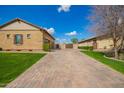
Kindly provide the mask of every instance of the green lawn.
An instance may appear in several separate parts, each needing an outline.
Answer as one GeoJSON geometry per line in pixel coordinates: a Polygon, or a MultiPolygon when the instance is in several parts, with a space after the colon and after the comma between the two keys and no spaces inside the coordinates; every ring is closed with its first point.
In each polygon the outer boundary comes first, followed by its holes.
{"type": "Polygon", "coordinates": [[[32,65],[37,62],[40,58],[44,56],[46,54],[36,53],[0,53],[0,87],[4,87],[5,86],[10,82],[13,80],[19,75],[32,65]]]}
{"type": "Polygon", "coordinates": [[[104,54],[100,52],[86,51],[80,51],[91,57],[97,60],[102,63],[107,65],[112,68],[124,74],[124,62],[114,60],[110,59],[104,57],[104,54]]]}

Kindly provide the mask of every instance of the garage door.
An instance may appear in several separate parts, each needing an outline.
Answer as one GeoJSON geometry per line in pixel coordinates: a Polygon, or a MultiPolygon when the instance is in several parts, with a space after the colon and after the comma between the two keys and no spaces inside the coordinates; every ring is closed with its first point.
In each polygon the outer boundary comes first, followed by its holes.
{"type": "Polygon", "coordinates": [[[66,48],[73,48],[73,44],[66,44],[66,48]]]}

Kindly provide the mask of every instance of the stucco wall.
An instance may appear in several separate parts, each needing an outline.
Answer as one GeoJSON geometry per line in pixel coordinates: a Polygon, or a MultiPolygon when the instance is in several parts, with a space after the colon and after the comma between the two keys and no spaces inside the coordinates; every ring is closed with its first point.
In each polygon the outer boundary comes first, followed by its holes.
{"type": "Polygon", "coordinates": [[[66,44],[58,44],[60,45],[60,49],[66,49],[66,44]]]}
{"type": "Polygon", "coordinates": [[[54,39],[45,32],[44,33],[44,38],[50,40],[52,42],[54,42],[54,39]]]}
{"type": "MultiPolygon", "coordinates": [[[[98,49],[111,49],[113,46],[113,42],[111,38],[99,37],[101,38],[96,38],[97,48],[98,49]]],[[[89,40],[91,41],[86,41],[79,44],[77,45],[80,46],[93,46],[93,40],[89,40]]]]}
{"type": "Polygon", "coordinates": [[[7,49],[43,49],[43,34],[40,30],[38,31],[0,31],[0,39],[1,43],[0,41],[0,47],[6,50],[7,49]],[[22,34],[23,36],[23,44],[22,45],[18,45],[14,44],[14,35],[16,34],[22,34]],[[27,34],[31,34],[31,38],[29,39],[27,38],[27,34]],[[8,34],[10,34],[10,38],[8,40],[7,35],[8,34]]]}
{"type": "Polygon", "coordinates": [[[28,30],[40,30],[32,26],[21,21],[16,21],[0,29],[1,30],[25,30],[23,29],[28,30]]]}
{"type": "Polygon", "coordinates": [[[43,32],[43,38],[49,40],[50,47],[53,48],[55,47],[54,43],[54,39],[49,35],[47,34],[49,33],[43,32]]]}
{"type": "Polygon", "coordinates": [[[25,50],[30,49],[37,50],[41,49],[39,50],[43,49],[44,39],[42,38],[46,38],[53,42],[54,42],[53,38],[52,38],[48,35],[49,34],[45,32],[40,30],[40,29],[34,26],[33,26],[29,23],[22,21],[18,19],[19,20],[17,20],[13,22],[8,23],[10,24],[5,25],[1,28],[0,29],[0,48],[2,48],[4,50],[10,49],[11,50],[23,49],[25,50]],[[17,45],[18,44],[14,44],[14,40],[15,34],[21,34],[23,37],[23,44],[17,45]],[[31,39],[27,38],[27,34],[30,34],[31,36],[31,38],[29,38],[31,39]],[[7,38],[7,34],[10,34],[10,38],[7,38]]]}
{"type": "Polygon", "coordinates": [[[113,47],[113,43],[111,38],[100,38],[102,39],[97,39],[97,49],[109,49],[113,47]]]}
{"type": "Polygon", "coordinates": [[[73,44],[73,49],[78,49],[78,44],[73,44]]]}
{"type": "Polygon", "coordinates": [[[89,40],[91,41],[88,41],[78,44],[78,46],[93,46],[93,40],[89,40]]]}

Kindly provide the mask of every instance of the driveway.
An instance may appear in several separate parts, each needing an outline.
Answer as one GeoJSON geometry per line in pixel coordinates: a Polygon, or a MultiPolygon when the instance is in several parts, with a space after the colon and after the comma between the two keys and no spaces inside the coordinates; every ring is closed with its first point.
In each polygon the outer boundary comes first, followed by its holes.
{"type": "Polygon", "coordinates": [[[78,50],[67,49],[65,50],[58,50],[50,53],[43,58],[22,74],[15,80],[10,83],[7,87],[29,88],[33,88],[33,87],[37,88],[41,87],[50,88],[56,88],[60,87],[61,88],[66,87],[64,88],[71,87],[80,87],[78,88],[87,87],[93,87],[91,88],[98,87],[124,87],[124,75],[123,75],[120,73],[97,61],[83,54],[78,50]]]}

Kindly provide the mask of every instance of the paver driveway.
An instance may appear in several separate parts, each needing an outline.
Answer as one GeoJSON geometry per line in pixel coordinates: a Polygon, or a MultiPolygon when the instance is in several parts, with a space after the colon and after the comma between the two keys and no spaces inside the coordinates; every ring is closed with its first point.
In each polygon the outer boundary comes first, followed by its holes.
{"type": "Polygon", "coordinates": [[[115,71],[101,63],[94,60],[79,52],[79,50],[76,50],[69,49],[65,50],[58,50],[54,52],[52,52],[47,55],[42,59],[34,65],[21,75],[15,80],[9,84],[8,85],[7,87],[31,87],[29,88],[36,87],[76,87],[124,87],[124,75],[120,74],[120,73],[115,71]]]}

